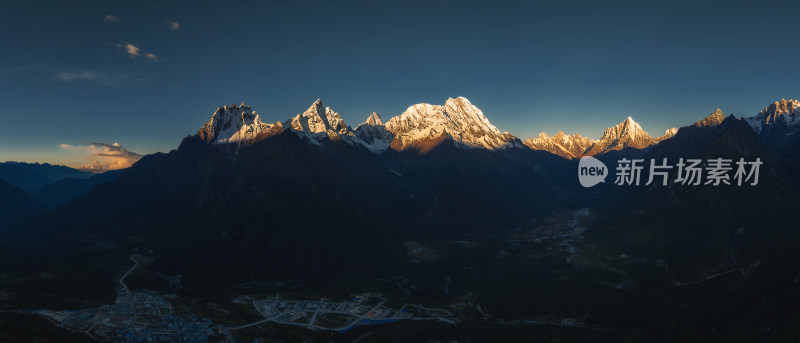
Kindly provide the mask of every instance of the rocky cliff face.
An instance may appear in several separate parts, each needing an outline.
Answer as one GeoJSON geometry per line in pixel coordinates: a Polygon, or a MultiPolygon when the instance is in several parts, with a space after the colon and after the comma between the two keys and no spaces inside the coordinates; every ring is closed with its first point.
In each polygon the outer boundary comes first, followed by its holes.
{"type": "Polygon", "coordinates": [[[391,132],[387,130],[383,122],[377,113],[373,112],[364,123],[360,124],[355,130],[355,134],[370,151],[377,152],[381,152],[387,150],[390,146],[394,136],[391,132]]]}
{"type": "Polygon", "coordinates": [[[233,105],[220,107],[213,113],[211,118],[206,123],[196,134],[203,140],[212,143],[246,143],[255,141],[269,136],[282,131],[283,127],[281,123],[270,124],[264,123],[256,112],[242,102],[239,106],[233,105]]]}
{"type": "Polygon", "coordinates": [[[745,119],[752,129],[762,140],[764,144],[772,148],[777,149],[777,153],[797,153],[794,147],[800,145],[800,135],[797,134],[800,129],[800,101],[796,100],[787,100],[783,99],[773,103],[766,107],[754,116],[745,119]]]}
{"type": "Polygon", "coordinates": [[[694,123],[694,126],[699,127],[706,127],[719,125],[725,118],[725,116],[721,109],[717,108],[715,111],[705,118],[701,120],[694,123]]]}

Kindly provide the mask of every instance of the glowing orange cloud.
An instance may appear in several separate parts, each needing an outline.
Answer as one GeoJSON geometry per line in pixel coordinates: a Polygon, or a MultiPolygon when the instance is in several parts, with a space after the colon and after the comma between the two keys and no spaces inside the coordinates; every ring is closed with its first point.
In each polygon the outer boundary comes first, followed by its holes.
{"type": "Polygon", "coordinates": [[[58,147],[65,150],[85,154],[90,163],[78,167],[78,169],[94,172],[102,172],[112,170],[128,168],[140,159],[142,155],[127,150],[118,143],[111,144],[99,143],[89,143],[81,145],[76,145],[62,144],[58,147]]]}

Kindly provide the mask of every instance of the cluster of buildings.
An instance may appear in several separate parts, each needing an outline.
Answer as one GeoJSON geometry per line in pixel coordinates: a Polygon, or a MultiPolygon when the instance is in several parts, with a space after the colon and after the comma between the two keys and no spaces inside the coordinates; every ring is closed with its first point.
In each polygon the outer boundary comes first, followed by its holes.
{"type": "Polygon", "coordinates": [[[135,291],[120,288],[114,304],[76,311],[59,311],[39,310],[33,312],[46,318],[56,325],[71,331],[82,332],[96,339],[117,342],[207,342],[210,335],[218,335],[224,332],[221,325],[214,325],[210,319],[199,319],[190,314],[178,316],[174,312],[172,304],[153,292],[145,290],[135,291]]]}
{"type": "Polygon", "coordinates": [[[403,305],[400,309],[384,306],[385,300],[382,295],[374,293],[366,293],[358,295],[353,295],[349,301],[327,301],[323,298],[319,300],[293,300],[281,299],[278,295],[262,299],[253,299],[252,302],[256,309],[267,321],[304,327],[317,330],[330,330],[344,332],[359,326],[394,322],[400,320],[435,320],[452,321],[452,314],[444,310],[423,308],[415,305],[403,305]]]}

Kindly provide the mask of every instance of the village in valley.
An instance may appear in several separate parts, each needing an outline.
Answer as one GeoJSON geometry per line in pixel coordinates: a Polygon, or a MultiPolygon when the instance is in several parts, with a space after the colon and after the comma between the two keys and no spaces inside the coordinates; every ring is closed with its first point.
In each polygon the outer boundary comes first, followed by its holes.
{"type": "Polygon", "coordinates": [[[263,319],[254,322],[232,327],[226,327],[207,318],[198,318],[190,313],[177,313],[168,299],[178,297],[173,294],[163,295],[147,290],[130,290],[123,280],[139,265],[135,255],[130,258],[135,264],[120,278],[115,303],[81,310],[54,311],[45,309],[12,311],[44,317],[54,325],[75,332],[83,333],[96,340],[118,342],[227,342],[234,342],[234,332],[268,323],[297,326],[314,330],[334,331],[342,333],[361,326],[391,323],[403,320],[431,320],[454,324],[459,322],[451,312],[442,309],[426,308],[421,305],[405,304],[399,308],[393,308],[385,305],[387,299],[380,293],[353,294],[349,300],[339,301],[323,298],[316,300],[285,299],[278,294],[264,298],[241,296],[231,301],[240,304],[252,304],[253,308],[263,319]]]}

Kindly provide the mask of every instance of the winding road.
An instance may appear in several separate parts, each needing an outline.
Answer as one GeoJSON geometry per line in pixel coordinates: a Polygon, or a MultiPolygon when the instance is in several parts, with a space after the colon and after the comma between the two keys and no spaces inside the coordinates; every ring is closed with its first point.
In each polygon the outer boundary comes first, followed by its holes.
{"type": "Polygon", "coordinates": [[[126,277],[138,266],[138,262],[135,258],[136,255],[131,255],[130,258],[134,263],[134,265],[120,278],[119,282],[122,286],[124,288],[125,292],[130,292],[128,287],[124,282],[125,277],[126,277]]]}

